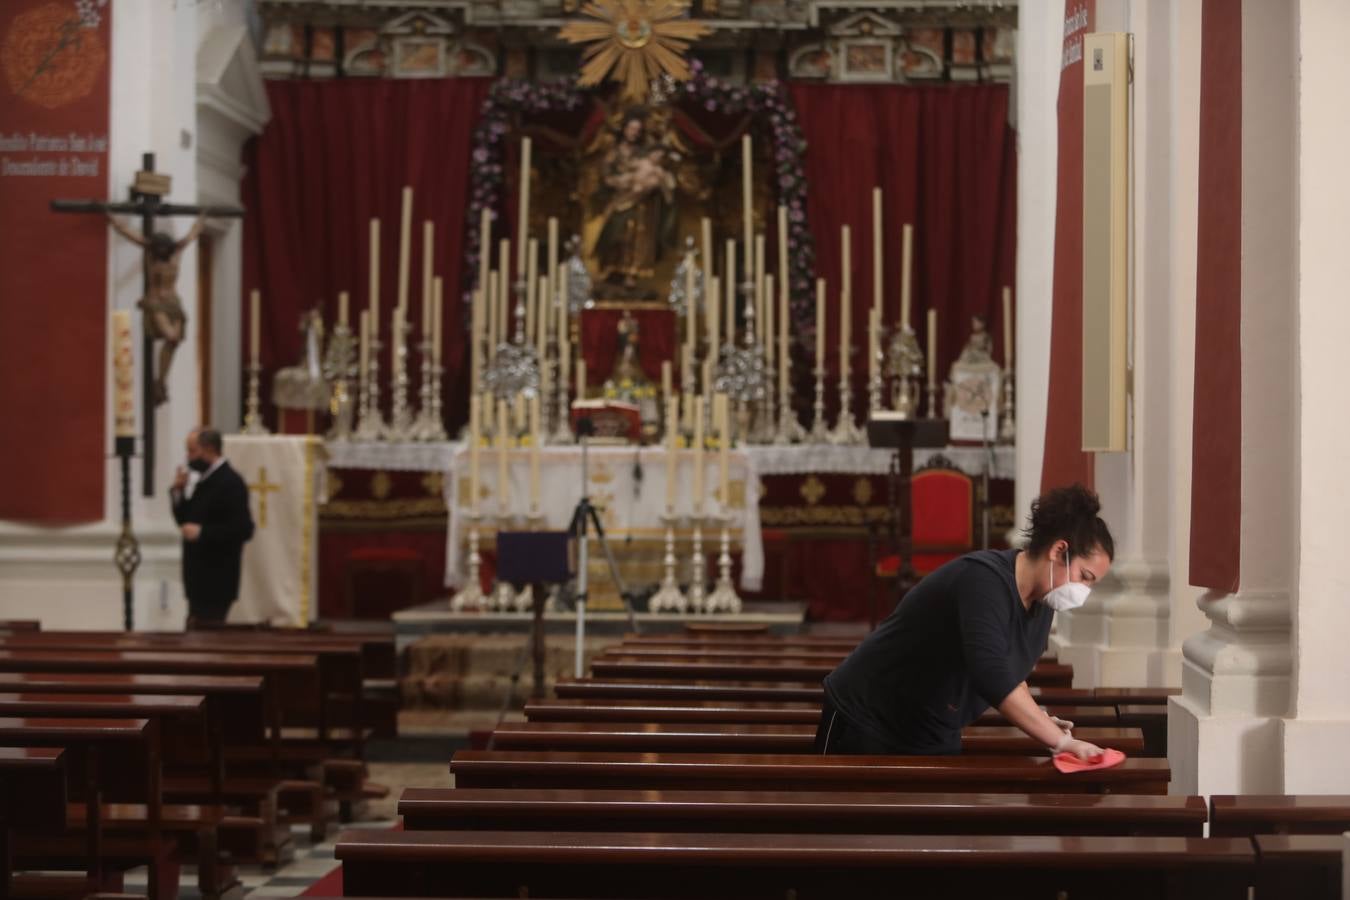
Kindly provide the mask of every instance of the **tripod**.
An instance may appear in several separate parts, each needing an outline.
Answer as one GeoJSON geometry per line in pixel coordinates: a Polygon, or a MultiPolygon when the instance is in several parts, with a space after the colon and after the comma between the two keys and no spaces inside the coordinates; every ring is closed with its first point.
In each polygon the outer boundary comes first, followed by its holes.
{"type": "Polygon", "coordinates": [[[594,425],[589,418],[581,418],[577,424],[578,439],[582,449],[582,495],[574,509],[568,531],[577,539],[577,589],[575,598],[576,616],[575,677],[582,678],[585,628],[585,611],[588,598],[589,578],[588,566],[590,528],[594,529],[596,538],[605,556],[609,573],[620,594],[628,620],[629,627],[635,634],[639,631],[629,593],[623,581],[599,516],[586,491],[589,483],[588,470],[588,443],[585,439],[594,433],[594,425]]]}

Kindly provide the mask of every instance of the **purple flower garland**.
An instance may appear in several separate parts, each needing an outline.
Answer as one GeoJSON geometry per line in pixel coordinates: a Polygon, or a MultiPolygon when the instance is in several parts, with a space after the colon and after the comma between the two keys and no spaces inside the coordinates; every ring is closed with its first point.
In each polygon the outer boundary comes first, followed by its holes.
{"type": "MultiPolygon", "coordinates": [[[[726,84],[707,76],[699,60],[691,60],[691,79],[678,86],[671,99],[686,99],[711,112],[752,115],[751,131],[770,132],[774,179],[779,203],[788,208],[789,303],[795,326],[790,329],[796,346],[808,346],[815,333],[814,294],[814,245],[806,220],[807,187],[802,160],[806,145],[787,94],[779,80],[745,87],[726,84]]],[[[512,116],[579,110],[587,94],[574,84],[546,84],[504,79],[494,83],[484,103],[473,138],[471,195],[465,232],[464,302],[470,303],[482,248],[478,247],[480,218],[484,207],[495,212],[504,202],[504,141],[510,130],[512,116]]]]}

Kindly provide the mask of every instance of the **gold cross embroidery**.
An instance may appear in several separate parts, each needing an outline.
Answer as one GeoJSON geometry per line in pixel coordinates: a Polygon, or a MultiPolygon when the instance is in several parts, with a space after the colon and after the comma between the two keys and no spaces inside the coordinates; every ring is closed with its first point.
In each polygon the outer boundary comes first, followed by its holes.
{"type": "Polygon", "coordinates": [[[267,527],[268,493],[280,491],[282,486],[280,484],[268,482],[267,477],[266,466],[260,466],[257,483],[248,484],[249,489],[259,495],[259,527],[267,527]]]}

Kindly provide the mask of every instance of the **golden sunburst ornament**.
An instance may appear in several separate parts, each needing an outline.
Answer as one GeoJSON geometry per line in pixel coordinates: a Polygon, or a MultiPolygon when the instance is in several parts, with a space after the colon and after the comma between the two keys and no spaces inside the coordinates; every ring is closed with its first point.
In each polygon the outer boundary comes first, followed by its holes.
{"type": "Polygon", "coordinates": [[[596,0],[585,4],[580,13],[593,19],[570,22],[560,30],[559,37],[572,43],[586,44],[579,84],[586,87],[597,85],[608,77],[621,83],[625,97],[640,99],[646,95],[649,82],[665,74],[681,82],[689,78],[689,67],[683,56],[691,42],[708,34],[711,29],[703,22],[682,18],[689,5],[681,0],[596,0]]]}

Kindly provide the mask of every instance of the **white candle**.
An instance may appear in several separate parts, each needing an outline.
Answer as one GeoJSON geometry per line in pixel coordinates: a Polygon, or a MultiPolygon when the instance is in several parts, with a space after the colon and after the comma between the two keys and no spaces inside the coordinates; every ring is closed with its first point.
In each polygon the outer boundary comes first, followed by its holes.
{"type": "Polygon", "coordinates": [[[112,311],[111,326],[114,394],[113,399],[115,428],[114,433],[116,438],[134,438],[136,433],[135,416],[135,389],[133,335],[131,313],[125,310],[112,311]]]}
{"type": "Polygon", "coordinates": [[[472,293],[471,312],[471,393],[477,394],[480,389],[480,382],[482,366],[483,342],[483,288],[481,287],[472,293]]]}
{"type": "MultiPolygon", "coordinates": [[[[702,217],[701,224],[702,266],[706,323],[705,328],[706,333],[711,336],[717,333],[717,294],[711,287],[714,275],[711,221],[708,217],[702,217]]],[[[714,341],[711,346],[717,346],[714,341]]]]}
{"type": "Polygon", "coordinates": [[[692,251],[685,256],[685,278],[686,316],[686,346],[691,349],[696,348],[697,344],[698,318],[694,295],[696,282],[693,253],[692,251]]]}
{"type": "Polygon", "coordinates": [[[395,305],[391,333],[391,339],[389,343],[390,363],[390,373],[394,373],[400,341],[400,337],[404,323],[404,307],[395,305]]]}
{"type": "Polygon", "coordinates": [[[422,330],[424,335],[430,333],[432,326],[432,313],[431,306],[433,293],[434,231],[434,223],[428,219],[424,224],[423,234],[422,297],[422,330]]]}
{"type": "Polygon", "coordinates": [[[402,194],[398,272],[398,288],[397,305],[404,310],[404,322],[407,318],[407,311],[409,284],[410,247],[413,192],[411,186],[404,186],[402,194]]]}
{"type": "Polygon", "coordinates": [[[903,227],[902,236],[901,328],[912,328],[910,317],[911,301],[912,254],[912,244],[913,226],[907,222],[903,227]]]}
{"type": "Polygon", "coordinates": [[[721,501],[724,514],[730,508],[729,487],[729,452],[731,443],[729,406],[727,393],[718,393],[716,397],[715,407],[717,411],[719,442],[719,458],[721,501]]]}
{"type": "Polygon", "coordinates": [[[868,312],[869,325],[868,330],[868,374],[869,380],[876,378],[877,374],[879,341],[879,322],[880,310],[873,306],[868,312]]]}
{"type": "Polygon", "coordinates": [[[517,238],[518,259],[517,264],[517,278],[524,278],[526,270],[526,254],[527,250],[526,237],[528,230],[528,220],[530,201],[530,182],[532,147],[532,140],[528,137],[524,137],[521,146],[521,160],[517,238]]]}
{"type": "Polygon", "coordinates": [[[672,365],[670,360],[663,360],[661,363],[661,383],[662,397],[663,401],[672,396],[672,365]]]}
{"type": "Polygon", "coordinates": [[[250,360],[255,367],[259,364],[260,348],[260,292],[255,289],[250,292],[250,360]]]}
{"type": "MultiPolygon", "coordinates": [[[[882,233],[883,225],[882,192],[881,187],[873,187],[873,242],[872,255],[873,277],[873,308],[881,311],[883,299],[883,244],[882,233]]],[[[878,315],[878,322],[882,318],[878,315]]]]}
{"type": "Polygon", "coordinates": [[[491,260],[491,211],[485,206],[481,212],[479,228],[479,238],[478,249],[479,257],[478,288],[480,292],[486,289],[491,260]]]}
{"type": "Polygon", "coordinates": [[[469,491],[470,495],[468,505],[471,516],[477,516],[480,488],[481,422],[482,412],[480,395],[475,393],[470,396],[470,478],[469,491]]]}
{"type": "Polygon", "coordinates": [[[559,227],[557,217],[550,216],[547,221],[547,275],[551,286],[557,284],[559,233],[559,227]]]}
{"type": "Polygon", "coordinates": [[[930,307],[927,312],[928,326],[928,384],[931,388],[936,385],[937,357],[937,312],[935,308],[930,307]]]}
{"type": "Polygon", "coordinates": [[[1011,290],[1010,286],[1004,286],[1002,294],[1004,341],[1004,359],[1005,371],[1012,371],[1014,357],[1013,344],[1014,327],[1011,309],[1011,290]]]}
{"type": "Polygon", "coordinates": [[[339,311],[338,322],[342,325],[348,325],[349,301],[349,294],[346,290],[339,293],[339,311]]]}
{"type": "Polygon", "coordinates": [[[433,365],[442,366],[442,353],[443,295],[443,279],[438,276],[433,279],[433,300],[431,320],[431,330],[433,350],[433,365]]]}
{"type": "Polygon", "coordinates": [[[826,279],[817,277],[816,284],[816,329],[815,352],[815,367],[817,372],[824,372],[826,324],[826,279]]]}
{"type": "Polygon", "coordinates": [[[779,289],[779,308],[778,319],[779,341],[778,369],[780,382],[779,399],[780,404],[785,407],[790,406],[790,381],[791,359],[789,351],[788,304],[788,292],[785,285],[779,289]]]}
{"type": "Polygon", "coordinates": [[[367,381],[369,368],[370,314],[369,310],[363,310],[360,315],[360,360],[359,369],[360,383],[363,387],[367,381]]]}
{"type": "Polygon", "coordinates": [[[842,379],[847,379],[851,372],[850,358],[851,338],[851,297],[848,293],[841,291],[840,298],[840,361],[839,366],[842,379]]]}
{"type": "Polygon", "coordinates": [[[498,509],[500,515],[504,517],[508,513],[509,493],[509,478],[507,452],[510,426],[507,403],[504,399],[497,402],[497,425],[496,434],[498,475],[497,480],[498,509]]]}
{"type": "Polygon", "coordinates": [[[713,388],[714,376],[713,378],[714,360],[709,357],[703,361],[702,368],[702,378],[701,387],[703,392],[711,394],[713,388]]]}
{"type": "Polygon", "coordinates": [[[726,247],[726,343],[735,346],[736,322],[736,266],[734,242],[729,240],[726,247]]]}
{"type": "Polygon", "coordinates": [[[539,509],[540,493],[540,458],[542,438],[540,426],[540,397],[536,394],[529,397],[529,426],[530,442],[529,475],[529,496],[531,514],[537,513],[539,509]]]}
{"type": "Polygon", "coordinates": [[[760,326],[762,330],[766,364],[771,375],[775,358],[776,333],[774,328],[776,300],[774,288],[775,283],[773,274],[766,274],[764,278],[764,295],[763,306],[764,318],[760,326]]]}
{"type": "Polygon", "coordinates": [[[527,245],[526,267],[525,330],[525,344],[534,344],[536,336],[537,269],[537,239],[529,238],[527,245]]]}
{"type": "Polygon", "coordinates": [[[694,512],[696,516],[701,516],[704,508],[704,464],[703,460],[704,446],[704,413],[705,399],[703,395],[699,395],[694,399],[693,450],[693,498],[694,512]]]}
{"type": "Polygon", "coordinates": [[[712,275],[707,282],[707,290],[704,296],[709,314],[708,319],[708,350],[706,356],[713,359],[717,357],[720,347],[721,298],[720,279],[712,275]]]}
{"type": "Polygon", "coordinates": [[[558,333],[559,357],[560,367],[559,382],[564,408],[564,416],[567,406],[567,392],[570,385],[570,337],[569,333],[570,317],[568,302],[569,271],[567,265],[561,265],[559,269],[558,333]]]}
{"type": "Polygon", "coordinates": [[[765,303],[764,285],[765,265],[765,239],[763,234],[755,235],[754,250],[754,267],[753,274],[755,319],[759,332],[757,337],[762,341],[765,336],[764,327],[766,319],[764,307],[765,303]]]}
{"type": "Polygon", "coordinates": [[[841,227],[841,289],[843,293],[851,295],[852,282],[851,247],[851,226],[846,224],[841,227]]]}
{"type": "Polygon", "coordinates": [[[753,262],[753,247],[752,243],[753,224],[752,212],[753,204],[752,173],[752,139],[748,133],[742,136],[743,214],[743,238],[745,242],[745,268],[748,276],[753,262]]]}
{"type": "Polygon", "coordinates": [[[549,367],[545,363],[547,345],[549,314],[548,304],[549,290],[549,280],[546,275],[538,277],[538,286],[536,294],[537,313],[535,319],[535,343],[537,358],[540,363],[541,370],[546,371],[549,367]]]}
{"type": "Polygon", "coordinates": [[[579,357],[577,361],[576,372],[576,396],[577,400],[581,400],[585,399],[586,393],[586,383],[587,379],[586,362],[584,357],[579,357]]]}
{"type": "Polygon", "coordinates": [[[498,325],[499,319],[496,308],[496,300],[498,289],[498,274],[495,270],[489,273],[487,292],[483,299],[483,326],[486,330],[487,358],[490,361],[494,360],[498,341],[498,325]]]}
{"type": "Polygon", "coordinates": [[[667,413],[666,420],[667,453],[666,478],[666,508],[667,514],[673,515],[676,497],[677,467],[677,454],[679,435],[678,423],[679,399],[674,396],[669,396],[666,402],[667,413]]]}
{"type": "Polygon", "coordinates": [[[504,239],[499,242],[499,259],[498,282],[499,294],[497,312],[499,318],[498,333],[499,342],[506,343],[512,340],[511,326],[512,306],[512,294],[510,258],[510,244],[509,240],[504,239]]]}
{"type": "Polygon", "coordinates": [[[371,218],[370,223],[370,249],[369,288],[370,338],[374,340],[378,339],[380,318],[379,313],[380,279],[380,223],[379,219],[371,218]]]}

